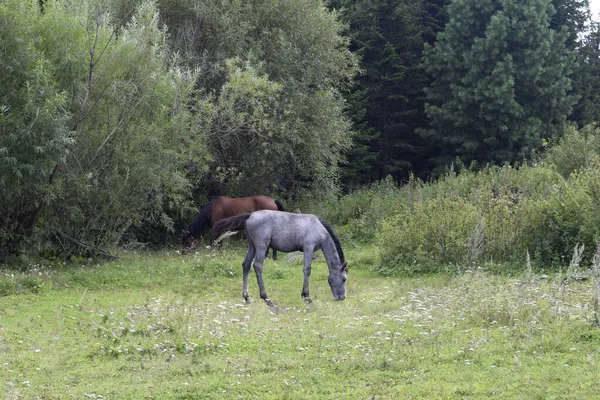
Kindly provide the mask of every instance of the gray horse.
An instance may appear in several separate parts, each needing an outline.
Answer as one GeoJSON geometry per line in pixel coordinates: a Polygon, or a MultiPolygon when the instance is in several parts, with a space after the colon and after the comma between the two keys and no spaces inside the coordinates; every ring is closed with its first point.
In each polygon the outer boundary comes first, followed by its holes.
{"type": "Polygon", "coordinates": [[[296,214],[280,211],[262,210],[248,214],[244,214],[221,220],[213,228],[215,234],[226,231],[246,229],[248,240],[248,251],[243,263],[243,297],[248,301],[248,276],[253,259],[261,298],[269,305],[273,305],[266,293],[262,276],[263,263],[266,251],[269,246],[279,251],[285,252],[304,251],[304,282],[301,295],[309,302],[309,278],[311,273],[312,253],[320,249],[323,251],[329,270],[329,276],[328,281],[335,300],[344,300],[346,291],[347,267],[340,243],[332,228],[326,223],[315,216],[310,214],[296,214]]]}

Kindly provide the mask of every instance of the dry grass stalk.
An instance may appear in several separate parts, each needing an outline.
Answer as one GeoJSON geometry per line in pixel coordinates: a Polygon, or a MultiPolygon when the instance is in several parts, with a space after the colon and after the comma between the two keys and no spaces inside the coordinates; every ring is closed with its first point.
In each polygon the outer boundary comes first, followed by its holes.
{"type": "Polygon", "coordinates": [[[526,273],[528,277],[532,277],[533,276],[533,272],[532,267],[530,254],[528,250],[527,249],[526,256],[526,273]]]}
{"type": "Polygon", "coordinates": [[[593,282],[594,291],[593,292],[594,320],[596,325],[600,327],[600,320],[598,316],[599,305],[600,295],[600,242],[598,240],[595,253],[593,257],[591,269],[591,274],[593,282]]]}
{"type": "Polygon", "coordinates": [[[482,216],[479,222],[475,228],[469,240],[469,251],[468,258],[467,262],[469,267],[474,265],[478,260],[481,256],[484,250],[485,244],[485,231],[486,221],[485,216],[482,216]]]}
{"type": "Polygon", "coordinates": [[[567,282],[574,280],[581,280],[582,276],[580,267],[583,254],[585,247],[584,243],[580,245],[576,245],[574,249],[573,255],[567,270],[567,282]]]}

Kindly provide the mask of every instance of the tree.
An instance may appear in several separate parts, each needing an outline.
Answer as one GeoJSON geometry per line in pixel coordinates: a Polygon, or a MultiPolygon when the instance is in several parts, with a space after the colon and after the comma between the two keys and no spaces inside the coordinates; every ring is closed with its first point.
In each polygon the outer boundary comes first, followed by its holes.
{"type": "Polygon", "coordinates": [[[574,113],[574,119],[582,126],[591,123],[600,124],[600,22],[593,22],[587,35],[585,35],[582,47],[579,50],[579,61],[576,78],[576,83],[580,99],[575,108],[574,113]]]}
{"type": "Polygon", "coordinates": [[[195,164],[188,165],[188,177],[194,184],[198,197],[204,198],[220,194],[247,195],[260,192],[287,197],[303,196],[317,198],[335,193],[338,187],[339,165],[343,158],[343,152],[350,146],[350,124],[344,113],[346,105],[340,91],[349,85],[357,71],[357,60],[348,49],[348,39],[342,35],[343,26],[336,13],[330,12],[321,0],[219,1],[162,0],[158,2],[162,19],[169,28],[171,45],[182,57],[189,67],[198,69],[197,82],[203,103],[211,111],[201,123],[208,136],[208,148],[212,161],[207,171],[199,171],[195,164]]]}
{"type": "Polygon", "coordinates": [[[183,165],[202,151],[202,140],[198,134],[197,105],[192,97],[196,75],[176,66],[165,46],[165,31],[159,27],[157,10],[152,2],[144,2],[137,7],[130,22],[117,30],[102,1],[66,2],[58,0],[44,3],[44,11],[40,14],[38,1],[9,1],[0,4],[0,16],[7,24],[0,24],[3,93],[0,98],[0,184],[2,188],[1,206],[0,247],[5,254],[15,253],[23,242],[35,236],[36,243],[49,243],[67,254],[107,254],[100,249],[117,244],[129,228],[153,224],[169,229],[173,223],[173,216],[187,208],[188,183],[183,174],[183,165]]]}
{"type": "Polygon", "coordinates": [[[365,183],[391,175],[397,180],[407,179],[411,172],[424,177],[428,173],[426,161],[430,145],[415,133],[415,129],[424,125],[426,117],[424,111],[424,88],[430,83],[421,64],[421,59],[424,43],[433,43],[436,33],[445,23],[444,5],[449,1],[410,1],[402,0],[354,1],[341,0],[331,3],[332,7],[340,8],[348,24],[352,42],[352,49],[360,55],[362,72],[353,90],[347,96],[352,108],[355,134],[353,147],[349,157],[349,165],[344,167],[345,182],[349,185],[365,183]]]}
{"type": "MultiPolygon", "coordinates": [[[[64,163],[68,151],[74,143],[74,133],[67,124],[72,114],[69,109],[70,95],[59,84],[52,62],[36,44],[37,39],[39,10],[37,2],[6,1],[0,4],[0,40],[2,44],[0,58],[0,247],[0,256],[13,253],[32,232],[46,203],[55,199],[58,193],[52,182],[56,169],[64,163]]],[[[67,72],[78,67],[67,59],[63,64],[67,72]]]]}
{"type": "Polygon", "coordinates": [[[586,30],[590,17],[589,4],[589,0],[551,0],[555,11],[551,16],[550,23],[550,28],[556,31],[565,30],[567,35],[565,42],[566,47],[574,51],[580,46],[582,33],[586,30]]]}
{"type": "Polygon", "coordinates": [[[544,141],[561,133],[574,100],[568,93],[571,86],[570,76],[573,66],[573,54],[565,47],[566,33],[553,31],[549,26],[553,8],[549,0],[456,0],[448,7],[449,21],[444,31],[438,35],[437,43],[425,53],[425,64],[434,81],[427,94],[428,102],[426,109],[431,122],[431,129],[422,131],[425,137],[438,145],[435,161],[438,165],[446,165],[458,156],[465,162],[500,163],[527,160],[544,141]]]}

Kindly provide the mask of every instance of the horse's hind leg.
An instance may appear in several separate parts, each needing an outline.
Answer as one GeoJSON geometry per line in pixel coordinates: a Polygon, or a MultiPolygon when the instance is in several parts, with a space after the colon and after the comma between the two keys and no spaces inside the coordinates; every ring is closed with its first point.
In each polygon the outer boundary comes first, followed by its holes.
{"type": "Polygon", "coordinates": [[[262,276],[263,265],[265,252],[264,248],[256,248],[256,254],[254,262],[254,268],[257,279],[260,292],[260,297],[270,306],[274,305],[268,297],[265,289],[264,282],[262,276]]]}
{"type": "Polygon", "coordinates": [[[243,287],[242,293],[245,300],[247,302],[249,301],[248,286],[248,277],[251,265],[254,258],[256,249],[253,243],[248,238],[248,249],[247,254],[244,260],[242,265],[243,269],[243,287]]]}

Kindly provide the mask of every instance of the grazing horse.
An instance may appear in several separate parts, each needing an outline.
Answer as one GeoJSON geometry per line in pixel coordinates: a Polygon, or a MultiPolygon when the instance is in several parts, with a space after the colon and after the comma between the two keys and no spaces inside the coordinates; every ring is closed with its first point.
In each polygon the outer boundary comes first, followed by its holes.
{"type": "Polygon", "coordinates": [[[335,300],[344,300],[346,292],[347,266],[340,243],[332,228],[325,222],[310,214],[297,214],[264,210],[248,214],[244,214],[219,221],[216,226],[220,231],[245,229],[248,237],[248,250],[243,263],[243,296],[248,302],[248,275],[253,259],[261,298],[271,306],[273,305],[266,293],[262,276],[263,263],[265,251],[269,246],[283,252],[304,251],[304,281],[301,295],[309,302],[309,279],[311,272],[312,255],[314,251],[322,249],[329,269],[329,275],[328,282],[335,300]]]}
{"type": "MultiPolygon", "coordinates": [[[[196,248],[197,244],[196,240],[205,228],[211,228],[220,220],[226,218],[235,216],[246,213],[250,213],[259,210],[277,210],[284,211],[284,207],[279,201],[266,196],[255,196],[239,198],[233,198],[220,196],[206,204],[202,207],[197,217],[184,233],[182,241],[183,247],[183,255],[196,248]]],[[[222,231],[210,229],[210,246],[212,247],[214,239],[216,239],[222,231]]],[[[278,259],[275,249],[273,252],[273,259],[278,259]]]]}

